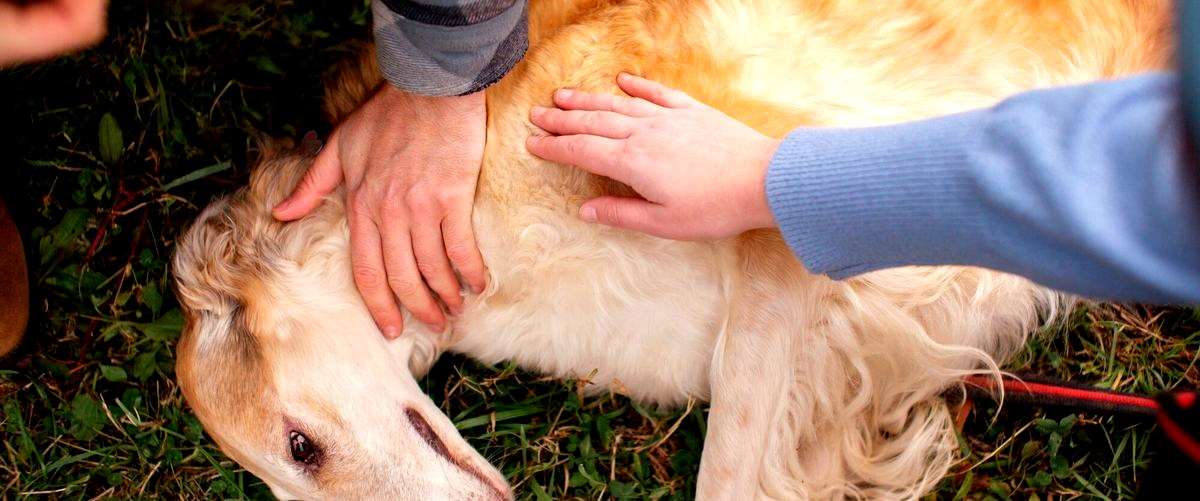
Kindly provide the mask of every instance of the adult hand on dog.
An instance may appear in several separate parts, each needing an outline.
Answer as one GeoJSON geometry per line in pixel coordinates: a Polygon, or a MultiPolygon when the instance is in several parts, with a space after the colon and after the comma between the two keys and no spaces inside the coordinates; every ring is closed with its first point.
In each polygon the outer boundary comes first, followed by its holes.
{"type": "Polygon", "coordinates": [[[350,227],[351,258],[354,279],[373,318],[389,340],[401,334],[404,322],[396,299],[418,319],[439,331],[445,328],[445,316],[430,291],[431,287],[454,314],[464,304],[452,265],[476,293],[485,287],[485,269],[472,232],[471,212],[484,147],[486,115],[483,92],[457,97],[428,97],[409,94],[387,84],[337,128],[291,196],[274,208],[275,218],[286,221],[303,218],[344,180],[347,188],[347,215],[350,227]]]}
{"type": "Polygon", "coordinates": [[[105,19],[107,0],[44,0],[28,2],[16,2],[12,0],[0,0],[0,67],[16,63],[36,61],[95,44],[101,40],[106,30],[105,19]]]}
{"type": "Polygon", "coordinates": [[[554,94],[555,108],[535,107],[531,113],[532,122],[554,136],[531,135],[526,144],[530,152],[546,160],[571,165],[627,184],[644,198],[600,197],[585,202],[579,211],[582,219],[671,239],[688,240],[713,240],[733,236],[752,229],[775,226],[766,198],[764,182],[765,171],[779,143],[682,92],[643,78],[621,73],[616,82],[630,97],[588,93],[561,89],[554,94]]]}

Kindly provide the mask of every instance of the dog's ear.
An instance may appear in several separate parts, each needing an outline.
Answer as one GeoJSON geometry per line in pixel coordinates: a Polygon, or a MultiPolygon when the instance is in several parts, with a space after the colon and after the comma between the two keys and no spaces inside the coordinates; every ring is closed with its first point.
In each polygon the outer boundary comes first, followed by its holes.
{"type": "Polygon", "coordinates": [[[185,325],[177,349],[176,373],[185,395],[201,418],[216,416],[249,416],[248,412],[263,413],[265,386],[261,351],[244,307],[245,291],[250,283],[263,273],[252,254],[255,250],[252,225],[255,215],[247,202],[245,189],[214,201],[199,217],[177,243],[172,265],[176,292],[185,317],[185,325]],[[257,402],[252,407],[245,402],[257,402]]]}
{"type": "Polygon", "coordinates": [[[177,243],[172,265],[177,294],[184,309],[197,312],[206,311],[221,314],[229,312],[236,306],[239,271],[235,269],[235,260],[237,233],[236,223],[231,213],[230,199],[240,195],[236,194],[218,199],[202,212],[199,217],[177,243]]]}
{"type": "Polygon", "coordinates": [[[274,223],[271,213],[273,207],[290,195],[312,164],[312,157],[292,154],[288,152],[264,151],[264,159],[251,172],[246,202],[250,209],[265,217],[264,223],[274,223]]]}

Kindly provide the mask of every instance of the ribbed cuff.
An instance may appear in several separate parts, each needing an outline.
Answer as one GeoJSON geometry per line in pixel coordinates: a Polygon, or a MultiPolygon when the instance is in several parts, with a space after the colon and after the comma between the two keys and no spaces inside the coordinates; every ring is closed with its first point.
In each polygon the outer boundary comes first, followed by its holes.
{"type": "Polygon", "coordinates": [[[439,8],[418,6],[394,11],[382,0],[376,0],[373,4],[378,65],[385,78],[393,85],[407,92],[429,96],[455,96],[477,92],[497,81],[510,71],[523,57],[528,44],[527,4],[526,0],[515,0],[504,9],[496,8],[498,0],[483,0],[464,6],[439,8]],[[405,17],[402,13],[407,13],[416,19],[405,17]]]}
{"type": "Polygon", "coordinates": [[[976,111],[904,124],[865,128],[808,128],[796,130],[784,140],[772,160],[766,178],[767,200],[788,244],[810,271],[839,279],[882,268],[909,265],[962,263],[983,251],[985,230],[976,189],[969,172],[968,156],[983,127],[986,111],[976,111]]]}

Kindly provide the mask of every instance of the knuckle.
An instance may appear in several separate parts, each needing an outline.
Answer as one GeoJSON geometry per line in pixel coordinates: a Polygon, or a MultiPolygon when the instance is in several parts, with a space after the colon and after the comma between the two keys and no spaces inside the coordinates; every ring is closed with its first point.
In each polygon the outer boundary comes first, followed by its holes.
{"type": "Polygon", "coordinates": [[[437,206],[446,209],[458,206],[464,202],[465,196],[457,190],[444,189],[438,191],[434,196],[434,200],[437,206]]]}
{"type": "Polygon", "coordinates": [[[407,191],[403,199],[404,205],[410,210],[415,213],[425,214],[433,211],[435,204],[435,198],[427,190],[419,188],[413,188],[407,191]]]}
{"type": "Polygon", "coordinates": [[[423,286],[413,280],[404,278],[388,278],[388,285],[397,296],[404,298],[411,298],[419,294],[420,290],[423,286]]]}
{"type": "Polygon", "coordinates": [[[637,167],[642,165],[645,159],[645,156],[641,149],[634,146],[628,142],[625,142],[617,156],[617,164],[626,167],[637,167]]]}
{"type": "Polygon", "coordinates": [[[377,289],[383,284],[383,271],[371,265],[356,264],[352,264],[352,271],[355,282],[363,289],[377,289]]]}
{"type": "Polygon", "coordinates": [[[417,269],[422,276],[426,277],[427,280],[434,280],[435,278],[441,278],[442,268],[435,259],[425,258],[426,259],[418,258],[417,261],[417,269]]]}
{"type": "Polygon", "coordinates": [[[446,246],[447,257],[454,263],[461,265],[470,262],[472,257],[473,251],[467,243],[463,242],[448,242],[446,246]]]}
{"type": "Polygon", "coordinates": [[[574,138],[568,138],[564,140],[563,145],[565,152],[569,155],[574,155],[578,154],[580,145],[578,141],[574,138]]]}
{"type": "Polygon", "coordinates": [[[600,116],[598,113],[590,113],[585,115],[584,116],[582,121],[584,127],[589,130],[595,130],[601,125],[600,116]]]}
{"type": "Polygon", "coordinates": [[[402,200],[406,190],[406,186],[398,182],[393,181],[389,181],[381,187],[380,196],[385,202],[392,202],[398,200],[402,200]]]}
{"type": "Polygon", "coordinates": [[[408,212],[408,207],[403,197],[388,195],[384,195],[379,202],[379,212],[386,215],[390,219],[403,219],[408,212]]]}
{"type": "Polygon", "coordinates": [[[615,225],[621,225],[627,223],[627,221],[623,213],[618,210],[615,205],[603,205],[598,211],[598,216],[603,220],[615,225]]]}

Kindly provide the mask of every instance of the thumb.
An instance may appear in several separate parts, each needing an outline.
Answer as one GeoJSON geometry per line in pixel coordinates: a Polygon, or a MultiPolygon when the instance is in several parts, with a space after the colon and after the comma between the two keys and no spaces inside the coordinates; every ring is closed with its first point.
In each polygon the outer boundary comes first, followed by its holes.
{"type": "Polygon", "coordinates": [[[667,237],[667,225],[663,207],[642,199],[634,198],[605,196],[592,199],[584,203],[580,210],[580,216],[583,220],[620,228],[628,229],[662,237],[667,237]]]}
{"type": "Polygon", "coordinates": [[[316,157],[304,176],[290,195],[284,200],[275,206],[272,212],[275,218],[281,221],[291,221],[304,217],[321,204],[323,197],[333,191],[342,180],[342,169],[338,154],[338,143],[336,134],[328,138],[324,148],[316,157]]]}

